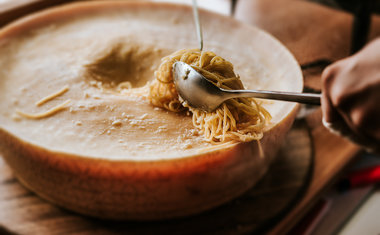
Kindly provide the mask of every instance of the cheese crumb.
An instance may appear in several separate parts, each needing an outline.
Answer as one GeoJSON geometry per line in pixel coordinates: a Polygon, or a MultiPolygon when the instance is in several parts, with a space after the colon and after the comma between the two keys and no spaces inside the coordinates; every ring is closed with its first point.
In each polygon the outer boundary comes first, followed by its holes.
{"type": "Polygon", "coordinates": [[[112,126],[121,126],[122,125],[122,121],[120,119],[116,119],[118,120],[114,120],[112,123],[112,126]]]}

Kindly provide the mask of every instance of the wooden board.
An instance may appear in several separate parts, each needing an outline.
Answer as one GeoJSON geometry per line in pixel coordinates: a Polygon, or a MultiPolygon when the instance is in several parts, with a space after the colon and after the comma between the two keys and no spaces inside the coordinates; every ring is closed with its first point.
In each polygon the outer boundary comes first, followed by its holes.
{"type": "Polygon", "coordinates": [[[314,165],[310,184],[306,192],[298,201],[292,209],[277,223],[272,224],[270,232],[268,234],[274,235],[285,234],[299,221],[318,200],[329,187],[332,186],[339,177],[344,168],[349,165],[360,150],[360,147],[343,138],[330,133],[321,123],[321,111],[320,108],[315,111],[306,117],[307,123],[311,130],[312,140],[314,148],[314,165]]]}
{"type": "Polygon", "coordinates": [[[70,233],[93,234],[110,234],[114,233],[145,234],[169,233],[174,234],[203,234],[207,233],[220,234],[242,234],[266,230],[294,205],[304,193],[309,183],[313,165],[313,158],[310,134],[305,121],[299,121],[292,128],[276,159],[263,179],[254,187],[237,199],[218,208],[199,215],[181,219],[153,222],[125,222],[103,221],[79,215],[59,208],[41,199],[26,189],[19,183],[3,160],[0,161],[0,226],[11,232],[22,234],[66,234],[70,233]]]}

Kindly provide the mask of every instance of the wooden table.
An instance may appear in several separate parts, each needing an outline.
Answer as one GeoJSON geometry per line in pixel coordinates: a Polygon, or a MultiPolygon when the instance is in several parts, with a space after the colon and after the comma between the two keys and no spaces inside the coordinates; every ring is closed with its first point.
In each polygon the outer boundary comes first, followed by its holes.
{"type": "MultiPolygon", "coordinates": [[[[307,115],[306,120],[311,131],[313,144],[315,153],[314,166],[310,183],[302,197],[299,198],[295,206],[289,210],[287,214],[277,223],[272,225],[268,234],[283,234],[290,230],[302,217],[321,195],[334,181],[342,170],[349,164],[360,149],[359,147],[339,137],[332,134],[321,125],[321,112],[318,108],[317,110],[307,115]]],[[[27,1],[20,0],[18,1],[13,0],[8,3],[4,4],[0,11],[0,25],[19,17],[27,13],[56,4],[60,4],[62,1],[31,0],[27,1]]],[[[307,67],[304,71],[306,85],[310,88],[316,90],[320,89],[319,76],[323,68],[309,70],[307,67]]],[[[292,41],[285,38],[282,42],[294,53],[301,64],[313,62],[316,58],[305,58],[297,52],[302,50],[297,49],[297,44],[292,41]]],[[[9,175],[9,181],[15,180],[8,168],[4,168],[4,162],[0,160],[0,169],[8,169],[1,173],[9,175]]],[[[276,36],[276,30],[269,29],[270,32],[276,36]]],[[[332,60],[338,59],[333,56],[332,60]]],[[[252,22],[254,23],[260,26],[257,22],[252,22]]],[[[340,57],[346,53],[344,51],[340,57]]]]}
{"type": "MultiPolygon", "coordinates": [[[[246,23],[255,25],[264,29],[276,37],[293,53],[303,69],[306,89],[321,91],[321,85],[320,76],[326,65],[349,55],[351,47],[351,37],[353,16],[349,13],[329,8],[312,2],[288,0],[274,0],[270,1],[260,0],[239,0],[235,14],[236,18],[246,23]]],[[[298,203],[279,223],[275,224],[269,234],[282,234],[291,229],[317,200],[326,189],[332,184],[339,174],[353,159],[361,148],[331,133],[321,125],[321,109],[309,114],[306,118],[312,133],[315,152],[315,165],[311,183],[306,193],[298,203]]],[[[369,34],[369,40],[378,37],[380,33],[380,16],[373,14],[371,28],[369,34]]]]}

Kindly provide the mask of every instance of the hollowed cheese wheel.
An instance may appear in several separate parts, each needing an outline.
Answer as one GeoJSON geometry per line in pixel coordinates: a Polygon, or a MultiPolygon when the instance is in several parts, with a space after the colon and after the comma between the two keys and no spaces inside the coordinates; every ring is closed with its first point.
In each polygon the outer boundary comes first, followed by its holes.
{"type": "MultiPolygon", "coordinates": [[[[23,18],[2,29],[0,35],[0,151],[22,184],[42,197],[62,207],[81,213],[102,218],[144,220],[171,218],[198,213],[219,205],[240,195],[255,184],[267,170],[294,119],[298,105],[293,103],[274,101],[261,101],[273,117],[261,140],[246,143],[214,145],[205,141],[193,127],[191,117],[183,113],[178,114],[153,107],[145,97],[136,92],[154,77],[154,71],[160,63],[161,58],[177,50],[198,47],[191,7],[159,3],[109,1],[79,3],[54,8],[23,18]],[[110,53],[117,47],[125,62],[118,66],[133,89],[120,94],[114,88],[106,89],[99,87],[99,80],[88,75],[88,65],[110,53]],[[37,113],[58,105],[68,99],[72,100],[64,110],[45,118],[31,119],[15,116],[17,110],[32,113],[37,113]],[[39,107],[34,103],[65,86],[70,86],[68,91],[39,107]]],[[[204,50],[210,50],[232,62],[246,88],[301,92],[303,87],[302,74],[293,56],[274,38],[262,31],[229,18],[202,10],[200,14],[204,35],[204,50]]]]}

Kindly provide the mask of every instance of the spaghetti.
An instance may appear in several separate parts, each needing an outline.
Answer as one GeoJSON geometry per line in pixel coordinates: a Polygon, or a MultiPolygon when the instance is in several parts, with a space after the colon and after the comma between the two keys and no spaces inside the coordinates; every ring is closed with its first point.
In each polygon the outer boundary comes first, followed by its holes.
{"type": "Polygon", "coordinates": [[[191,50],[181,50],[163,58],[162,62],[155,74],[155,79],[149,84],[149,98],[152,104],[174,112],[180,112],[188,109],[192,114],[192,118],[194,126],[199,129],[207,141],[214,143],[232,141],[234,142],[239,141],[245,142],[262,139],[263,134],[263,130],[266,124],[271,118],[270,114],[253,98],[236,98],[228,100],[225,102],[213,112],[207,112],[190,107],[185,102],[181,100],[175,88],[173,81],[172,66],[177,61],[181,61],[190,65],[217,86],[226,89],[244,89],[243,85],[239,77],[234,73],[232,64],[224,59],[216,55],[212,52],[204,52],[197,49],[191,50]]]}
{"type": "Polygon", "coordinates": [[[67,105],[71,102],[70,100],[66,100],[66,101],[44,112],[40,113],[33,114],[24,112],[19,110],[16,110],[17,114],[26,118],[33,119],[39,119],[48,117],[53,115],[57,113],[66,108],[67,105]]]}
{"type": "MultiPolygon", "coordinates": [[[[66,108],[67,105],[71,102],[70,100],[66,100],[66,101],[56,106],[55,106],[48,110],[44,112],[38,113],[32,114],[34,113],[27,113],[16,109],[16,113],[21,116],[26,118],[33,119],[40,119],[48,117],[53,115],[57,113],[66,108]]],[[[51,100],[55,99],[57,97],[62,95],[68,91],[70,87],[66,85],[61,89],[56,92],[49,95],[43,98],[35,103],[36,106],[40,106],[46,103],[51,100]]]]}
{"type": "Polygon", "coordinates": [[[40,105],[44,104],[49,101],[65,93],[69,90],[69,86],[65,85],[67,86],[64,86],[63,88],[56,92],[43,98],[34,104],[37,106],[42,106],[40,105]]]}

